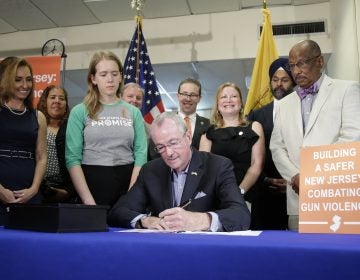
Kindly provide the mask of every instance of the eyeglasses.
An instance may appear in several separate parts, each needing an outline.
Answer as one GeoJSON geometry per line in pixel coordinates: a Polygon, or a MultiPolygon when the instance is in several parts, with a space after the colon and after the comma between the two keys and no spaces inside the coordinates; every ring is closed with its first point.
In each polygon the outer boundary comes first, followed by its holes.
{"type": "Polygon", "coordinates": [[[295,69],[295,66],[299,68],[303,69],[309,66],[311,61],[313,61],[313,60],[318,58],[322,55],[320,55],[310,58],[302,60],[300,60],[296,63],[295,64],[291,63],[288,64],[288,70],[292,71],[293,70],[295,69]]]}
{"type": "MultiPolygon", "coordinates": [[[[160,144],[154,147],[154,150],[155,152],[160,154],[165,152],[166,148],[175,149],[177,149],[181,147],[182,141],[183,138],[178,138],[176,139],[172,139],[166,144],[160,144]]],[[[184,137],[185,134],[184,133],[182,137],[184,137]]]]}
{"type": "Polygon", "coordinates": [[[199,94],[191,93],[190,94],[186,93],[179,92],[178,94],[182,97],[185,98],[195,99],[199,97],[199,94]]]}

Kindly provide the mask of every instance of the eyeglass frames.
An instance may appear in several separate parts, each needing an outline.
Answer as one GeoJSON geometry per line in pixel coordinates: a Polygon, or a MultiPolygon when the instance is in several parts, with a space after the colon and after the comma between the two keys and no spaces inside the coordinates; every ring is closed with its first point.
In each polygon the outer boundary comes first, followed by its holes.
{"type": "Polygon", "coordinates": [[[313,61],[315,59],[319,58],[322,55],[317,55],[319,56],[315,56],[307,59],[301,60],[300,59],[297,63],[293,64],[295,63],[289,63],[288,66],[288,70],[292,71],[293,69],[294,71],[295,67],[297,67],[301,69],[303,69],[309,66],[312,60],[313,61]]]}
{"type": "Polygon", "coordinates": [[[172,139],[166,144],[160,144],[155,146],[154,149],[155,152],[160,154],[165,152],[166,148],[175,149],[176,149],[180,148],[182,143],[183,137],[184,137],[186,133],[185,132],[181,138],[172,139]]]}
{"type": "Polygon", "coordinates": [[[199,97],[199,94],[191,93],[190,94],[182,92],[177,93],[182,97],[185,98],[195,99],[199,97]]]}

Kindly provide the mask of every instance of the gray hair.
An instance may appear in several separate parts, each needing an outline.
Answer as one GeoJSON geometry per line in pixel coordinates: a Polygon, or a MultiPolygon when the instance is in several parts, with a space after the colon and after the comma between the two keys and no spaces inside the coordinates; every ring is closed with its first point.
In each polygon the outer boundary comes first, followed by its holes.
{"type": "Polygon", "coordinates": [[[121,94],[122,97],[123,95],[123,93],[126,88],[135,88],[142,93],[142,96],[144,96],[144,90],[139,84],[132,82],[125,84],[122,89],[121,94]]]}
{"type": "Polygon", "coordinates": [[[185,122],[182,117],[178,114],[174,112],[164,112],[156,116],[151,125],[150,133],[152,136],[153,129],[155,126],[160,127],[166,119],[168,119],[174,121],[175,124],[179,131],[184,134],[186,133],[187,129],[185,122]]]}

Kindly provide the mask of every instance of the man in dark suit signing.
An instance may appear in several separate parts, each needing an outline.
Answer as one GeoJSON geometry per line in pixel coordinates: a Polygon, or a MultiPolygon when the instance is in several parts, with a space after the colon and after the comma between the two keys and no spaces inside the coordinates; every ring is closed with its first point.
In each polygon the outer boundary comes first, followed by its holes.
{"type": "Polygon", "coordinates": [[[162,157],[152,160],[143,166],[136,182],[126,195],[120,198],[109,213],[108,222],[110,226],[157,229],[161,230],[220,231],[248,230],[250,223],[250,215],[236,182],[231,161],[223,157],[204,152],[199,152],[191,147],[191,135],[180,115],[168,111],[159,115],[152,124],[150,133],[155,145],[155,149],[162,157]]]}
{"type": "Polygon", "coordinates": [[[248,117],[249,121],[259,121],[263,127],[265,140],[266,155],[264,169],[263,171],[266,176],[263,183],[263,187],[259,193],[257,205],[261,208],[259,211],[261,228],[265,230],[278,230],[287,229],[288,219],[286,208],[286,180],[282,178],[274,164],[269,146],[272,132],[274,125],[275,109],[281,99],[292,92],[295,85],[295,83],[290,72],[287,58],[278,58],[269,66],[270,87],[274,100],[270,103],[257,110],[251,112],[248,117]]]}

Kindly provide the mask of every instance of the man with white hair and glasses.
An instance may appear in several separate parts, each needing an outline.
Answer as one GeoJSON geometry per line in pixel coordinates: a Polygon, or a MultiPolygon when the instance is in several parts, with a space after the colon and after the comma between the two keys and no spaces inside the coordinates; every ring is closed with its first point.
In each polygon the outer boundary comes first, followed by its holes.
{"type": "Polygon", "coordinates": [[[162,157],[151,161],[142,167],[138,180],[130,191],[117,202],[109,214],[108,221],[109,225],[113,226],[180,231],[184,230],[197,231],[225,231],[248,230],[250,223],[250,215],[236,182],[231,161],[226,158],[205,152],[199,152],[191,147],[191,135],[180,115],[169,112],[164,112],[156,117],[151,126],[151,136],[154,143],[156,152],[162,157]]]}

